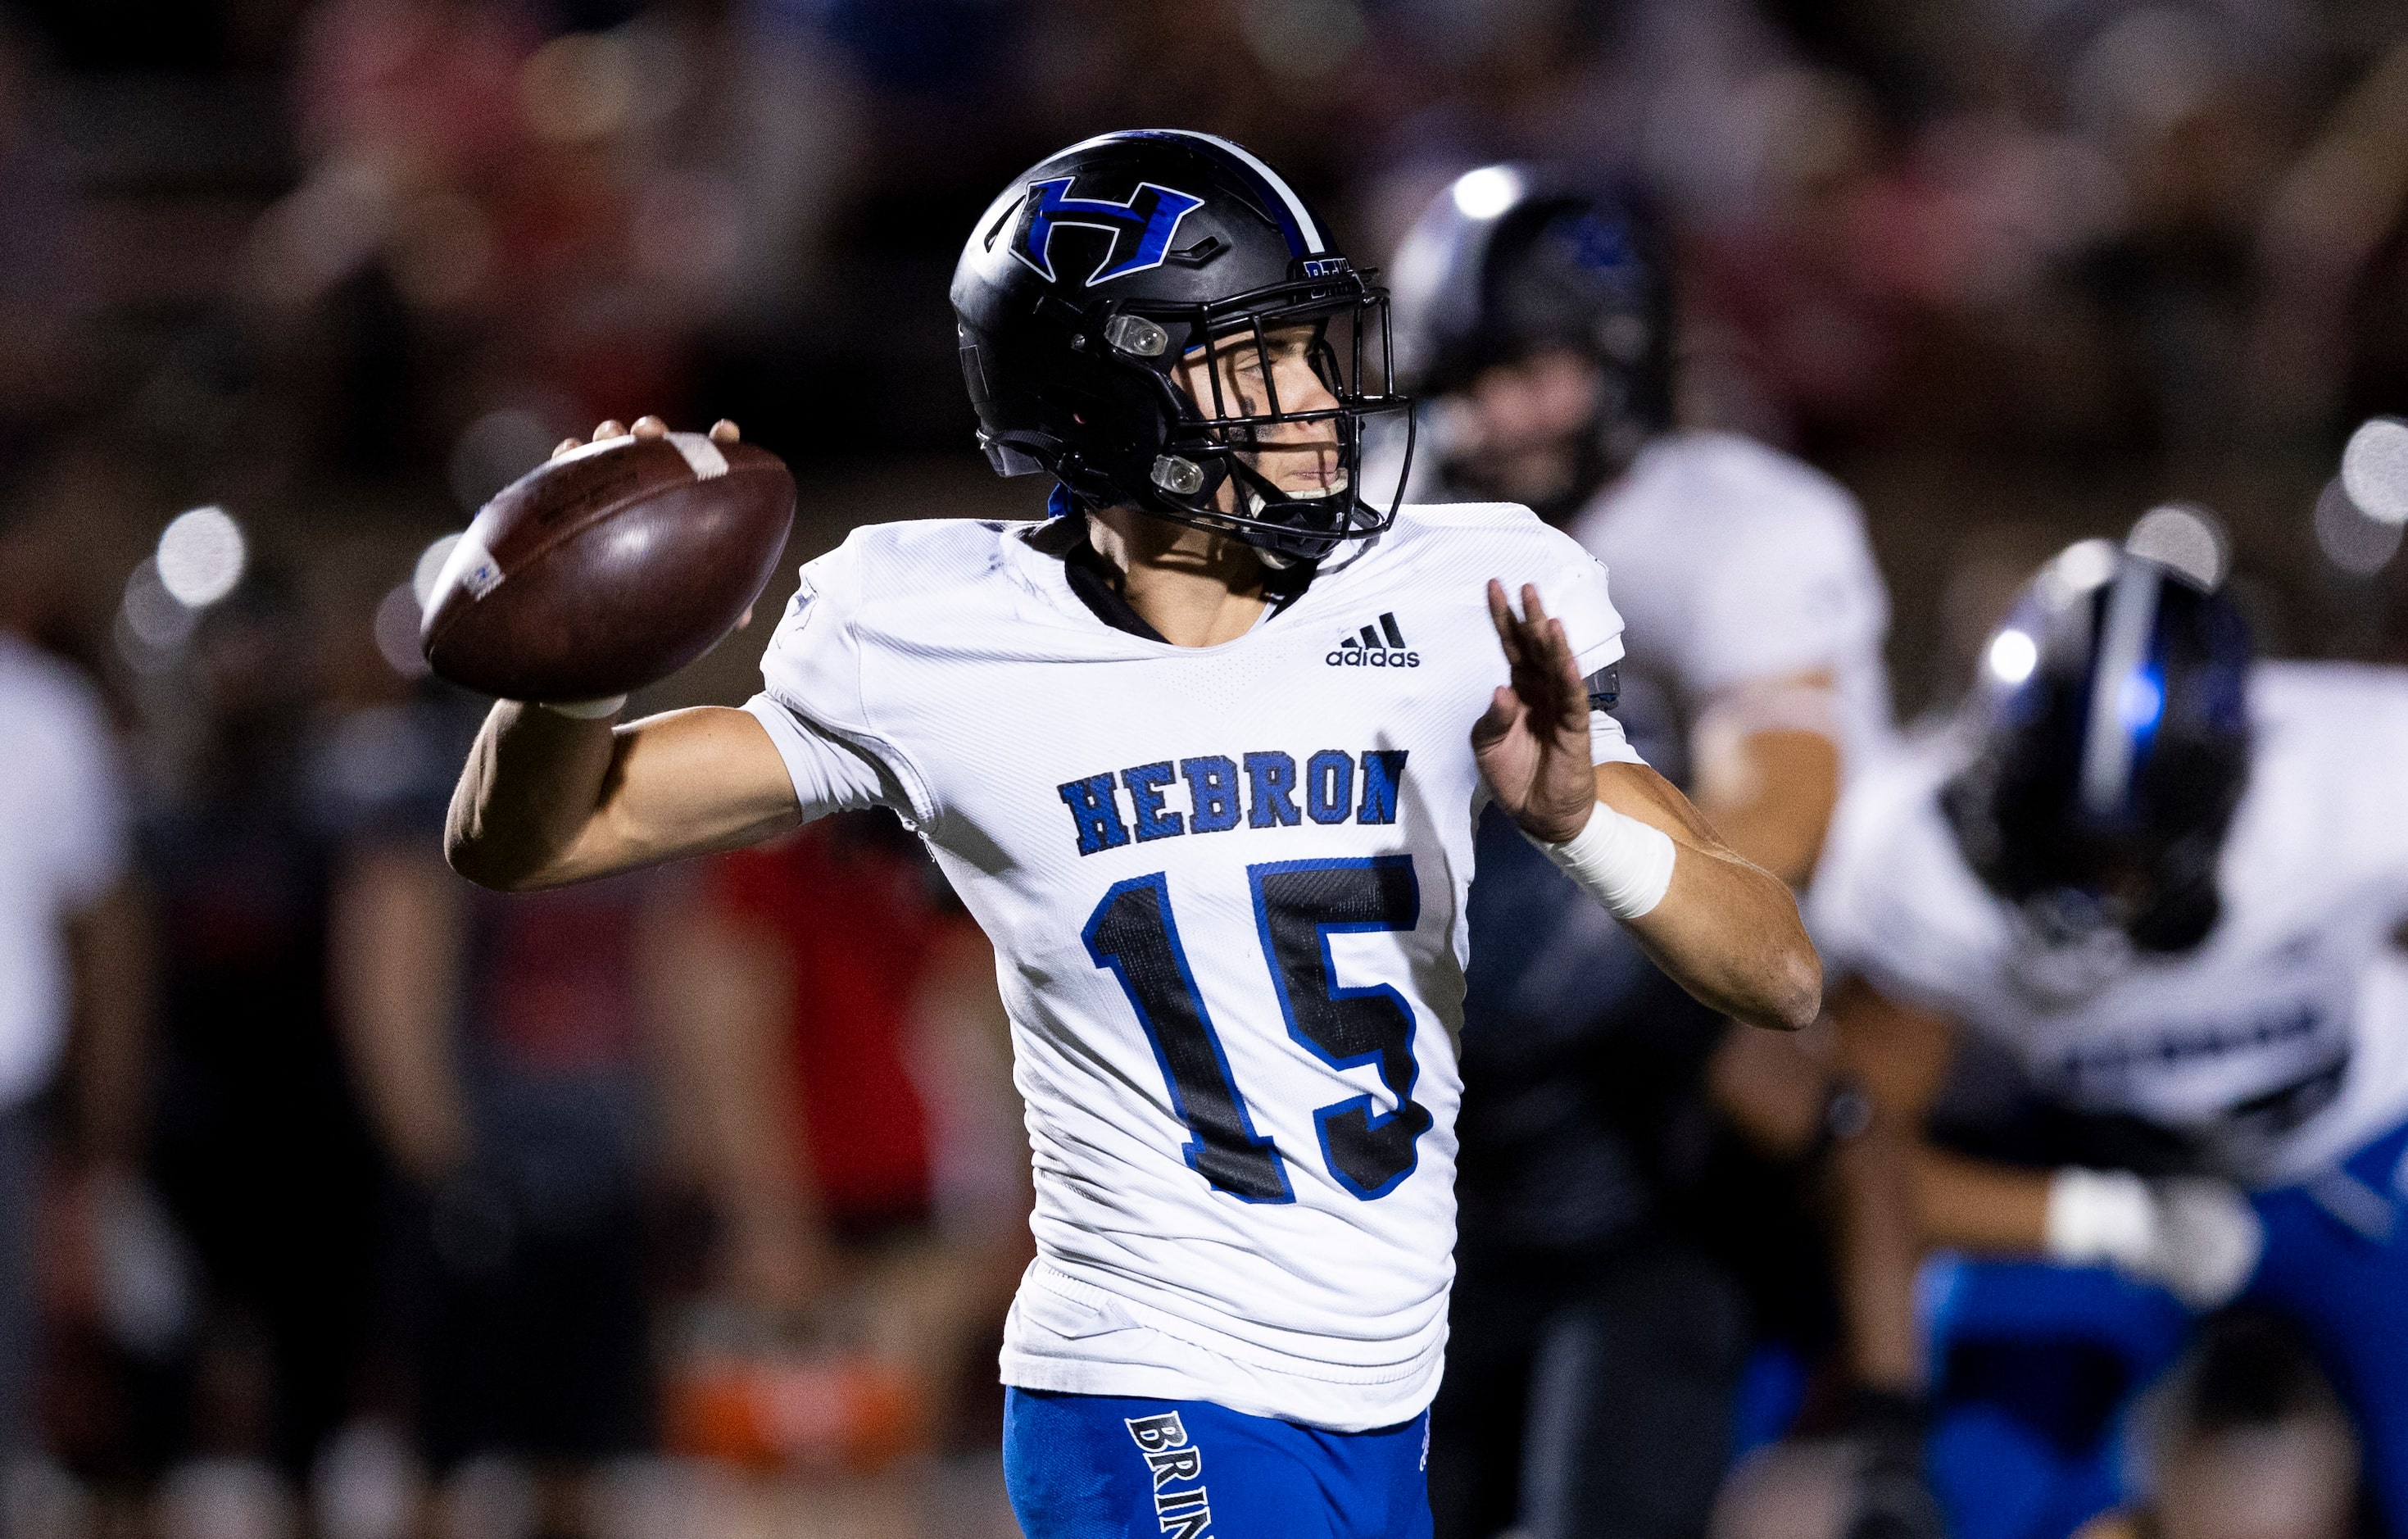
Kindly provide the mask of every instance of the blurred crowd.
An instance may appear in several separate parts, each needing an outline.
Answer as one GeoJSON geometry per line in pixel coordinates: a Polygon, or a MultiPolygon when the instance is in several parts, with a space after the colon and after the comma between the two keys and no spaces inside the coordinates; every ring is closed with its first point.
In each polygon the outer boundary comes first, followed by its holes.
{"type": "MultiPolygon", "coordinates": [[[[2312,510],[2338,426],[2378,402],[2407,345],[2398,276],[2408,63],[2387,7],[2342,0],[1973,4],[1933,13],[1870,1],[1227,0],[1164,5],[1013,0],[164,5],[108,1],[18,7],[0,76],[10,345],[0,405],[17,440],[38,433],[62,502],[228,503],[252,522],[440,530],[565,433],[636,408],[724,412],[806,466],[959,457],[969,425],[940,294],[963,229],[1010,173],[1100,125],[1208,122],[1288,169],[1362,252],[1388,252],[1428,194],[1466,165],[1510,157],[1628,170],[1659,194],[1681,227],[1687,414],[1808,452],[1868,503],[1912,635],[1939,632],[1946,583],[2176,486],[2224,515],[2300,648],[2396,646],[2366,582],[2381,540],[2312,510]]],[[[1900,679],[1918,705],[1957,672],[1937,665],[1900,679]]]]}
{"type": "MultiPolygon", "coordinates": [[[[1893,599],[1890,677],[1905,715],[1946,710],[2015,585],[2049,553],[2173,496],[2212,506],[2232,538],[2236,592],[2272,653],[2408,662],[2400,525],[2363,514],[2333,480],[2346,429],[2408,396],[2408,15],[2373,0],[22,0],[0,11],[0,1430],[7,1533],[192,1536],[669,1532],[697,1510],[823,1532],[1010,1532],[996,1492],[994,1345],[1026,1248],[1026,1160],[987,945],[891,818],[843,818],[766,850],[538,898],[495,899],[450,875],[436,834],[480,704],[424,676],[416,608],[452,534],[489,495],[602,417],[736,418],[805,483],[787,573],[859,522],[925,515],[1035,516],[1028,484],[996,482],[974,455],[944,289],[965,230],[1011,173],[1102,128],[1177,123],[1228,135],[1288,171],[1369,261],[1464,168],[1507,157],[1614,169],[1668,212],[1680,283],[1680,415],[1799,453],[1856,495],[1893,599]],[[784,1519],[742,1473],[782,1472],[784,1519]]],[[[764,636],[751,629],[641,703],[741,699],[764,636]]]]}
{"type": "MultiPolygon", "coordinates": [[[[410,1534],[424,1514],[444,1533],[642,1532],[718,1505],[661,1457],[870,1481],[900,1461],[982,1447],[1001,1402],[990,1369],[1003,1306],[1025,1258],[1025,1166],[988,946],[892,819],[836,819],[772,850],[518,900],[456,880],[440,859],[441,810],[481,704],[423,685],[349,699],[302,608],[271,566],[227,575],[166,670],[198,708],[150,763],[129,758],[89,682],[11,634],[0,639],[0,676],[19,722],[9,761],[8,944],[5,1352],[8,1533],[410,1534]]],[[[928,1494],[873,1499],[873,1532],[917,1532],[928,1494]]],[[[166,582],[190,579],[169,542],[166,582]]]]}

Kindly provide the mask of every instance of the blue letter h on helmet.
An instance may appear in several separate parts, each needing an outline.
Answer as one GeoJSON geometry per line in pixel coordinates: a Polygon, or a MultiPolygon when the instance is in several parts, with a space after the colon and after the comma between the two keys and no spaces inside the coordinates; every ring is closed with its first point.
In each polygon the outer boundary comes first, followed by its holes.
{"type": "Polygon", "coordinates": [[[1067,194],[1075,178],[1065,177],[1030,182],[1011,245],[1011,254],[1049,282],[1057,280],[1050,260],[1049,245],[1056,224],[1068,224],[1108,231],[1113,243],[1085,287],[1162,265],[1181,222],[1205,200],[1153,182],[1141,182],[1127,203],[1071,198],[1067,194]],[[1124,234],[1131,238],[1131,249],[1122,257],[1124,234]]]}

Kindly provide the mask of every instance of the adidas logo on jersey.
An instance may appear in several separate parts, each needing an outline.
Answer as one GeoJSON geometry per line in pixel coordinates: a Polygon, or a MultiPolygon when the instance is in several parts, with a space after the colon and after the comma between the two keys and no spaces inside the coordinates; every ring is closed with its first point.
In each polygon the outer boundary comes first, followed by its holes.
{"type": "Polygon", "coordinates": [[[1383,612],[1378,616],[1377,627],[1366,623],[1357,635],[1346,637],[1326,655],[1326,664],[1335,667],[1369,667],[1418,668],[1421,662],[1418,653],[1409,650],[1394,612],[1383,612]]]}

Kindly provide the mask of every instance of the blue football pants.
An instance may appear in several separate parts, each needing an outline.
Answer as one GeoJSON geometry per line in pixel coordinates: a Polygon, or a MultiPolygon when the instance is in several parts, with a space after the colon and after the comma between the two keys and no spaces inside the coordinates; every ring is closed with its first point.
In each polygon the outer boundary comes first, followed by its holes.
{"type": "Polygon", "coordinates": [[[2378,1138],[2323,1176],[2261,1194],[2254,1201],[2266,1228],[2266,1253],[2245,1298],[2294,1321],[2354,1414],[2362,1440],[2367,1479],[2383,1531],[2394,1539],[2408,1539],[2408,1125],[2378,1138]]]}
{"type": "Polygon", "coordinates": [[[1430,1539],[1431,1524],[1426,1480],[1427,1413],[1398,1426],[1357,1433],[1339,1433],[1238,1413],[1208,1402],[1064,1394],[1009,1388],[1004,1431],[1005,1476],[1013,1510],[1026,1539],[1430,1539]]]}

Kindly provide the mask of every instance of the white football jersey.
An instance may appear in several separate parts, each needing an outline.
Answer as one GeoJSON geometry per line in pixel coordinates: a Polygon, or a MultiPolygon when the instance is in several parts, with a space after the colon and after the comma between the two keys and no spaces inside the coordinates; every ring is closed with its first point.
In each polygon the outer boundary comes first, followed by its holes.
{"type": "Polygon", "coordinates": [[[1945,1014],[2011,1050],[2043,1090],[2081,1109],[2129,1114],[2200,1137],[2236,1177],[2259,1184],[2293,1179],[2353,1149],[2408,1113],[2408,1020],[2381,974],[2392,931],[2408,911],[2408,813],[2401,809],[2402,766],[2408,764],[2408,672],[2338,665],[2259,664],[2252,673],[2249,702],[2255,734],[2250,780],[2220,858],[2221,920],[2198,950],[2171,957],[2134,952],[2117,933],[2086,948],[2046,948],[1967,867],[1936,798],[1971,750],[1962,734],[1942,733],[1902,751],[1844,793],[1809,906],[1809,924],[1833,971],[1858,971],[1888,994],[1945,1014]]]}
{"type": "MultiPolygon", "coordinates": [[[[1508,672],[1484,603],[1486,579],[1536,583],[1588,673],[1619,659],[1621,625],[1598,562],[1520,507],[1406,508],[1388,535],[1242,637],[1210,648],[1181,648],[1108,626],[1075,594],[1041,525],[941,522],[870,526],[811,565],[763,659],[766,691],[748,706],[779,742],[808,813],[880,802],[910,821],[995,944],[1034,1157],[1038,1252],[1007,1328],[1003,1377],[1025,1388],[1186,1399],[1346,1431],[1393,1425],[1426,1406],[1440,1377],[1452,1269],[1456,1059],[1475,817],[1482,796],[1468,731],[1508,672]]],[[[1609,717],[1595,714],[1594,757],[1636,760],[1609,717]]]]}
{"type": "Polygon", "coordinates": [[[1834,734],[1848,771],[1871,762],[1890,741],[1892,712],[1882,650],[1888,621],[1887,598],[1854,497],[1831,478],[1769,446],[1728,432],[1696,431],[1666,434],[1649,442],[1623,475],[1600,491],[1570,526],[1571,535],[1612,571],[1627,624],[1626,687],[1660,690],[1687,720],[1713,695],[1737,686],[1824,669],[1833,675],[1839,718],[1834,734]]]}
{"type": "Polygon", "coordinates": [[[98,900],[120,874],[128,856],[126,814],[106,710],[93,689],[69,666],[0,629],[0,718],[8,722],[0,774],[0,1113],[19,1107],[43,1090],[66,1047],[73,986],[65,922],[98,900]]]}

